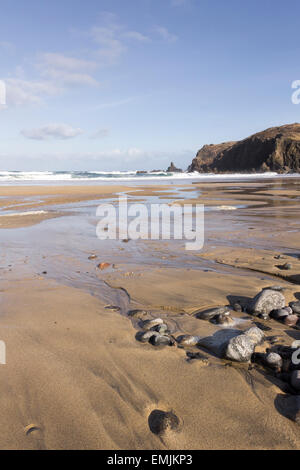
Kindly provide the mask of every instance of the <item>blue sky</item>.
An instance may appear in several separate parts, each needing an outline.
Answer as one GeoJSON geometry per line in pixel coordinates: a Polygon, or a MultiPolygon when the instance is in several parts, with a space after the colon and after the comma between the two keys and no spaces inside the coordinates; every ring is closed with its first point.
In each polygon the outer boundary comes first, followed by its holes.
{"type": "Polygon", "coordinates": [[[5,82],[7,90],[7,106],[0,109],[0,170],[99,170],[154,169],[165,168],[171,160],[185,169],[197,150],[204,144],[239,139],[270,126],[300,121],[300,105],[291,104],[292,82],[300,79],[299,31],[300,6],[299,1],[255,0],[45,0],[3,0],[1,4],[0,33],[1,80],[5,82]]]}

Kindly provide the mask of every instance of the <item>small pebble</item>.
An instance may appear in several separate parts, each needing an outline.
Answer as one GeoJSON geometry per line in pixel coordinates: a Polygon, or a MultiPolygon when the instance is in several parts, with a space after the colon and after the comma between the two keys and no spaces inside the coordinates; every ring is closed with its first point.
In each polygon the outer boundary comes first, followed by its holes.
{"type": "Polygon", "coordinates": [[[296,326],[297,323],[299,319],[300,318],[296,315],[288,315],[290,316],[286,316],[283,320],[284,325],[289,326],[287,327],[292,327],[296,326]]]}
{"type": "Polygon", "coordinates": [[[146,332],[138,332],[136,336],[136,339],[141,342],[144,343],[149,342],[149,341],[153,336],[157,336],[160,334],[157,332],[152,331],[148,331],[146,332]]]}
{"type": "Polygon", "coordinates": [[[164,323],[162,319],[160,318],[155,318],[157,319],[146,320],[142,322],[142,328],[146,330],[150,330],[150,329],[159,325],[162,325],[164,323]]]}
{"type": "Polygon", "coordinates": [[[181,335],[176,338],[176,341],[182,346],[196,346],[199,342],[200,338],[199,336],[185,335],[181,335]]]}
{"type": "Polygon", "coordinates": [[[286,263],[280,267],[284,270],[291,270],[293,267],[291,263],[286,263]]]}
{"type": "Polygon", "coordinates": [[[293,312],[293,313],[300,314],[300,301],[292,301],[294,302],[290,302],[289,305],[292,308],[293,312]]]}
{"type": "Polygon", "coordinates": [[[175,343],[174,342],[170,336],[157,334],[157,335],[152,336],[149,340],[150,343],[154,346],[171,346],[175,343]]]}
{"type": "Polygon", "coordinates": [[[283,362],[281,357],[278,353],[270,352],[266,357],[265,362],[266,360],[266,363],[270,368],[275,369],[278,373],[281,370],[283,362]]]}
{"type": "Polygon", "coordinates": [[[271,318],[275,319],[276,320],[281,320],[285,317],[289,315],[289,312],[284,308],[280,309],[278,309],[272,310],[270,314],[271,318]]]}
{"type": "Polygon", "coordinates": [[[152,411],[148,418],[148,424],[151,432],[159,436],[163,436],[165,434],[170,430],[178,430],[180,423],[179,418],[172,412],[166,412],[158,409],[152,411]]]}
{"type": "Polygon", "coordinates": [[[134,309],[136,310],[131,310],[127,312],[127,314],[129,317],[136,318],[140,318],[146,316],[148,312],[144,310],[134,309]]]}

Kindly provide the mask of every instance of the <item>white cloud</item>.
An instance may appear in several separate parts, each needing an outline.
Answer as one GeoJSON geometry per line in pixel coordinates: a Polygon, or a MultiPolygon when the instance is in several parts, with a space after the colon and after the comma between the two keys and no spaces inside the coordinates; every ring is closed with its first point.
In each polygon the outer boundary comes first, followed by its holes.
{"type": "Polygon", "coordinates": [[[109,129],[103,128],[98,130],[89,137],[92,139],[99,139],[107,137],[110,133],[109,129]]]}
{"type": "Polygon", "coordinates": [[[81,134],[83,134],[83,130],[79,128],[74,128],[71,126],[66,124],[62,124],[54,123],[55,124],[50,124],[40,128],[32,129],[25,129],[21,131],[21,134],[28,139],[39,140],[61,139],[63,140],[73,138],[81,134]]]}
{"type": "Polygon", "coordinates": [[[3,81],[6,83],[7,105],[17,106],[22,105],[32,105],[42,104],[44,96],[54,96],[60,93],[62,90],[58,85],[49,81],[44,80],[36,81],[32,81],[14,78],[10,78],[3,81]]]}
{"type": "Polygon", "coordinates": [[[162,26],[156,26],[154,29],[155,32],[159,35],[161,39],[167,42],[172,43],[176,41],[177,41],[178,37],[174,34],[170,33],[166,27],[162,26]]]}
{"type": "Polygon", "coordinates": [[[123,37],[135,40],[139,42],[149,42],[151,41],[149,37],[139,32],[135,31],[128,31],[123,34],[123,37]]]}
{"type": "Polygon", "coordinates": [[[98,44],[99,48],[96,52],[98,58],[102,59],[102,65],[110,65],[115,63],[119,58],[127,49],[120,39],[116,38],[116,31],[115,27],[93,27],[90,33],[93,40],[98,44]]]}
{"type": "Polygon", "coordinates": [[[60,82],[64,84],[75,85],[96,85],[98,82],[87,72],[95,70],[97,67],[97,62],[85,60],[68,56],[58,53],[44,53],[39,56],[39,61],[37,66],[42,76],[46,76],[57,82],[60,82]]]}

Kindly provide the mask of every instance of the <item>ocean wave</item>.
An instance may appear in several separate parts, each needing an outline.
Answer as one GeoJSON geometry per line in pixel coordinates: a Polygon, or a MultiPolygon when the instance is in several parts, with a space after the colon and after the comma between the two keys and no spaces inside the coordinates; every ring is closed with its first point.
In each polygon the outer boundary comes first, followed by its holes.
{"type": "MultiPolygon", "coordinates": [[[[134,171],[47,171],[0,171],[0,182],[22,182],[35,181],[39,182],[64,181],[68,182],[77,181],[101,181],[116,180],[120,181],[135,180],[179,179],[194,179],[198,180],[221,179],[233,179],[283,177],[275,172],[261,173],[254,173],[248,174],[242,173],[220,174],[207,174],[195,172],[191,173],[184,172],[182,173],[174,173],[162,171],[152,172],[141,172],[136,170],[134,171]]],[[[299,174],[289,174],[284,177],[293,177],[300,176],[299,174]]]]}

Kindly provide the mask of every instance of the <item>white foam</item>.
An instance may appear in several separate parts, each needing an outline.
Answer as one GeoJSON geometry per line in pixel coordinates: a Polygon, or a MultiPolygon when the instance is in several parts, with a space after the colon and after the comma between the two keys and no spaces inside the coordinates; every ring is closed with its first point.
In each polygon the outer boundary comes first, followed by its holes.
{"type": "Polygon", "coordinates": [[[72,182],[83,181],[122,181],[135,180],[139,181],[148,180],[167,180],[192,179],[202,181],[212,180],[253,179],[276,178],[284,178],[299,177],[300,174],[296,174],[280,175],[274,172],[245,174],[245,173],[216,174],[212,173],[200,173],[196,172],[190,173],[185,172],[181,173],[169,173],[164,171],[156,172],[151,172],[139,174],[137,170],[131,171],[72,171],[68,172],[42,171],[0,171],[0,182],[6,182],[50,181],[72,182]]]}
{"type": "Polygon", "coordinates": [[[41,215],[46,214],[49,212],[47,211],[42,210],[38,211],[35,211],[19,212],[4,214],[0,214],[0,217],[9,217],[24,216],[41,215]]]}

